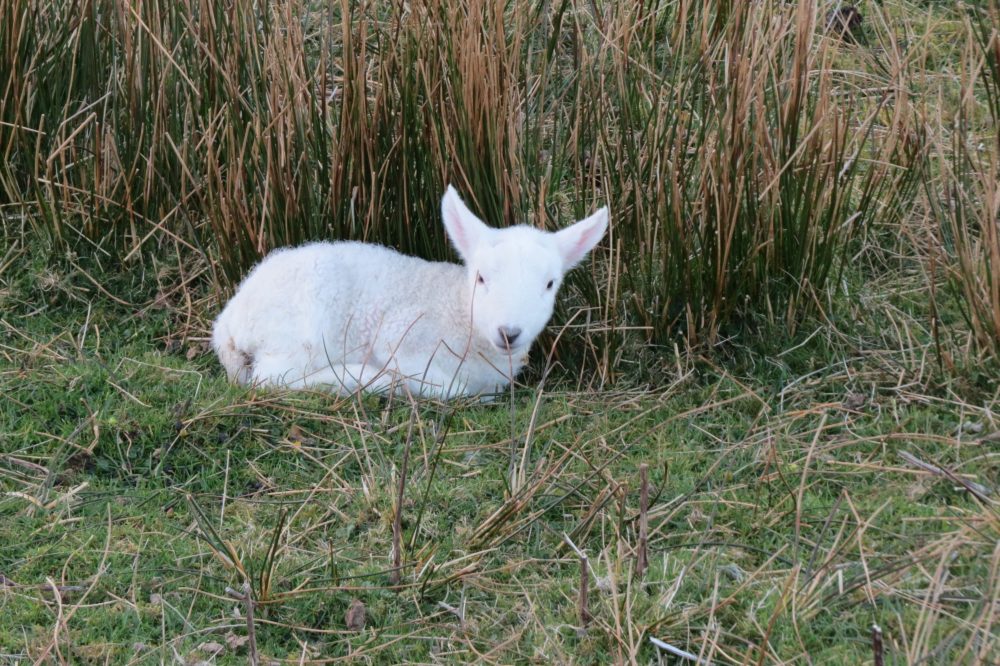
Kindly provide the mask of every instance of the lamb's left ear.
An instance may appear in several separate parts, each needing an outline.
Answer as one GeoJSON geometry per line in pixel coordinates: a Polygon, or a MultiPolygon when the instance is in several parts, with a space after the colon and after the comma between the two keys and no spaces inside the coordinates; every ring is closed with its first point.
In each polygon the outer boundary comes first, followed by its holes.
{"type": "Polygon", "coordinates": [[[604,235],[608,224],[608,210],[605,206],[589,217],[582,220],[565,229],[555,233],[555,240],[563,261],[563,270],[568,271],[581,261],[588,252],[592,250],[604,235]]]}

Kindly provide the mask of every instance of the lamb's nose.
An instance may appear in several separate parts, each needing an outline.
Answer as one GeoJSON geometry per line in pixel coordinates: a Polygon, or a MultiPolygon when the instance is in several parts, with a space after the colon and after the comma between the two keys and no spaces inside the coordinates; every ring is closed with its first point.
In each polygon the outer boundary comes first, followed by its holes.
{"type": "Polygon", "coordinates": [[[501,326],[499,329],[501,339],[505,341],[508,347],[512,347],[523,330],[516,327],[509,327],[501,326]]]}

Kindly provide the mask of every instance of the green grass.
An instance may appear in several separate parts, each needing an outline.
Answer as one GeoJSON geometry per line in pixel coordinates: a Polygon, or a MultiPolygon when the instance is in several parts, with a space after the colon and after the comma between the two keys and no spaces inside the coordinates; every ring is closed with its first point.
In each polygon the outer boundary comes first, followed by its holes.
{"type": "Polygon", "coordinates": [[[248,391],[228,385],[202,342],[214,304],[204,266],[165,256],[149,275],[124,274],[87,263],[52,262],[24,250],[1,276],[0,400],[0,574],[0,651],[6,659],[117,663],[206,658],[221,645],[220,663],[245,662],[247,627],[227,591],[249,581],[256,599],[255,641],[266,660],[365,658],[376,663],[448,661],[648,661],[655,658],[652,636],[720,663],[864,662],[871,659],[870,626],[878,622],[885,634],[887,663],[908,663],[928,654],[937,662],[986,663],[1000,655],[996,634],[1000,522],[995,506],[997,394],[945,382],[932,363],[930,334],[912,329],[920,348],[886,347],[888,324],[918,321],[878,296],[879,284],[862,294],[868,323],[852,323],[849,335],[818,321],[819,334],[790,341],[774,330],[769,349],[734,350],[728,358],[679,354],[658,386],[588,394],[565,391],[566,376],[547,392],[530,385],[497,404],[409,404],[373,398],[338,399],[319,394],[248,391]],[[641,462],[650,465],[649,569],[642,578],[634,574],[641,462]],[[406,441],[411,447],[402,508],[402,572],[392,585],[392,526],[406,441]],[[591,621],[583,633],[577,610],[580,566],[566,536],[591,560],[591,621]],[[989,488],[990,498],[981,501],[959,483],[908,464],[903,452],[989,488]],[[354,598],[364,603],[368,621],[361,632],[347,629],[344,614],[354,598]],[[122,302],[100,294],[88,276],[122,302]],[[196,278],[180,289],[182,270],[196,278]]]}
{"type": "Polygon", "coordinates": [[[835,3],[623,2],[485,3],[474,0],[422,0],[411,3],[0,1],[0,663],[247,663],[252,643],[268,662],[686,663],[658,651],[654,638],[718,664],[873,664],[872,624],[882,627],[885,663],[1000,663],[1000,391],[1000,271],[997,6],[892,0],[866,3],[855,42],[829,35],[824,19],[835,3]],[[611,236],[571,277],[520,386],[493,404],[420,402],[231,387],[207,346],[210,322],[245,269],[270,247],[315,238],[364,238],[437,260],[450,256],[436,212],[445,182],[453,182],[489,223],[556,227],[606,202],[612,209],[611,236]],[[649,469],[648,570],[638,574],[642,464],[649,469]],[[580,613],[581,554],[587,555],[589,622],[580,613]],[[361,603],[365,626],[348,626],[347,611],[361,603]],[[238,594],[246,584],[255,606],[252,623],[238,594]]]}

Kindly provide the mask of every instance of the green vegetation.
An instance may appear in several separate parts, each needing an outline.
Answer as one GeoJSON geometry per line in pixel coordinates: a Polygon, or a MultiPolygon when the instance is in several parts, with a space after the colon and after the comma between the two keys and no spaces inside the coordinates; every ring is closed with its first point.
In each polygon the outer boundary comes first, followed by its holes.
{"type": "Polygon", "coordinates": [[[245,663],[255,649],[261,663],[416,662],[688,663],[653,646],[653,638],[715,663],[873,663],[872,624],[881,628],[885,664],[1000,662],[1000,381],[1000,13],[994,1],[970,6],[890,0],[860,4],[864,19],[842,36],[829,15],[847,3],[616,2],[488,3],[475,0],[423,0],[407,3],[0,0],[0,658],[1,663],[245,663]],[[489,223],[558,226],[606,201],[612,209],[612,235],[569,283],[562,309],[519,386],[492,405],[242,390],[228,384],[206,344],[212,318],[240,275],[269,248],[315,238],[366,238],[430,258],[449,258],[436,207],[445,183],[453,182],[489,223]],[[588,607],[580,612],[581,554],[587,555],[588,607]],[[639,468],[648,464],[650,509],[643,514],[639,468]]]}

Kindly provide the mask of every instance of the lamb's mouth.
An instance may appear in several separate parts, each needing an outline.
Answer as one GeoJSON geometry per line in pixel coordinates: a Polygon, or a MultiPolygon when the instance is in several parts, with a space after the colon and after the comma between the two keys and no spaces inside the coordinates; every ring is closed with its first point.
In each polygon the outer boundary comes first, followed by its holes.
{"type": "Polygon", "coordinates": [[[525,350],[526,346],[521,344],[509,345],[505,342],[493,342],[494,346],[503,354],[509,356],[513,356],[519,354],[525,350]]]}

